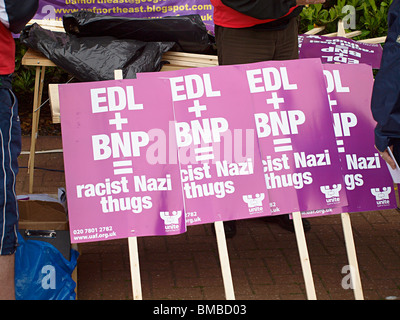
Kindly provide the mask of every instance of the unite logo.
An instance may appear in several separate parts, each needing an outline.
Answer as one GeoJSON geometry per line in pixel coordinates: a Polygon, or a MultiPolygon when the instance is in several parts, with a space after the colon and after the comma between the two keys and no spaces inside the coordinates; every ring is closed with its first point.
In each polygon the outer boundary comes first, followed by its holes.
{"type": "Polygon", "coordinates": [[[334,204],[336,204],[340,202],[340,197],[339,192],[341,191],[342,187],[342,185],[340,184],[334,184],[331,189],[329,185],[327,186],[322,186],[320,187],[320,191],[324,194],[326,199],[326,203],[329,205],[334,204]]]}
{"type": "Polygon", "coordinates": [[[376,202],[378,207],[391,205],[390,204],[389,195],[391,192],[391,187],[383,187],[381,192],[380,188],[371,188],[370,190],[372,195],[375,196],[376,202]]]}
{"type": "Polygon", "coordinates": [[[248,205],[249,211],[250,214],[254,214],[261,213],[264,211],[263,208],[263,201],[265,198],[265,193],[255,194],[255,198],[254,199],[252,195],[243,195],[243,201],[248,205]]]}
{"type": "Polygon", "coordinates": [[[160,216],[164,221],[165,226],[165,230],[166,232],[177,231],[180,229],[180,219],[182,215],[182,211],[172,211],[171,213],[167,211],[162,211],[161,213],[160,211],[160,216]]]}

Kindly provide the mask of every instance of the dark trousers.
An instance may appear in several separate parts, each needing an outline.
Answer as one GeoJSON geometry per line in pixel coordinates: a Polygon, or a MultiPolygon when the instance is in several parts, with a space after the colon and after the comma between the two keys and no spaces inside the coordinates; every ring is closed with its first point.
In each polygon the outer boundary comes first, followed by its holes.
{"type": "Polygon", "coordinates": [[[272,30],[257,28],[244,28],[238,29],[215,26],[215,33],[219,64],[224,65],[241,64],[265,61],[270,60],[289,60],[298,58],[298,17],[291,19],[286,27],[281,30],[272,30]]]}
{"type": "Polygon", "coordinates": [[[0,76],[0,255],[7,255],[12,254],[16,251],[17,239],[18,211],[16,194],[15,192],[16,176],[18,172],[18,159],[21,149],[21,138],[20,123],[18,115],[18,106],[16,98],[11,89],[11,78],[4,76],[0,76]]]}

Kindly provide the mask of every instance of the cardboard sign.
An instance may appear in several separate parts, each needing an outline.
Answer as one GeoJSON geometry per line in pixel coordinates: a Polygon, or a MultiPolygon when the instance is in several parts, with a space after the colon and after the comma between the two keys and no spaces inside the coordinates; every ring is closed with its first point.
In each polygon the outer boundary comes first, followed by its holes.
{"type": "Polygon", "coordinates": [[[321,62],[317,59],[306,59],[287,61],[271,61],[241,66],[243,74],[237,86],[246,89],[244,94],[251,96],[255,111],[255,119],[263,160],[265,179],[271,203],[271,211],[275,214],[281,214],[293,212],[338,207],[347,205],[346,195],[341,170],[339,157],[337,152],[331,114],[325,88],[321,62]]]}
{"type": "Polygon", "coordinates": [[[66,180],[71,236],[71,242],[80,242],[148,235],[165,235],[181,233],[186,231],[182,193],[178,163],[164,159],[166,152],[157,150],[159,142],[163,148],[171,148],[172,155],[176,150],[174,144],[169,145],[169,121],[173,120],[173,111],[168,97],[169,87],[161,81],[155,85],[154,81],[119,80],[99,82],[60,85],[59,90],[66,180]],[[160,94],[153,94],[154,87],[160,94]]]}
{"type": "Polygon", "coordinates": [[[299,58],[320,58],[323,63],[359,64],[363,63],[371,65],[375,69],[379,69],[383,50],[380,44],[373,44],[363,43],[341,37],[330,37],[314,35],[302,35],[298,37],[301,38],[299,48],[299,58]]]}
{"type": "Polygon", "coordinates": [[[373,121],[369,107],[372,88],[371,67],[364,65],[322,65],[319,59],[303,59],[290,61],[273,61],[241,65],[190,69],[168,72],[139,74],[137,80],[122,80],[60,85],[59,90],[69,216],[72,242],[80,242],[154,235],[170,235],[185,232],[186,226],[220,221],[244,219],[302,211],[307,216],[394,208],[396,204],[391,176],[373,146],[373,121]]]}
{"type": "Polygon", "coordinates": [[[302,213],[303,216],[311,217],[344,212],[350,213],[354,212],[392,209],[397,207],[395,193],[391,176],[384,161],[380,157],[378,152],[374,147],[374,130],[376,123],[373,118],[370,109],[370,104],[373,85],[372,67],[364,64],[356,65],[333,65],[325,64],[323,67],[329,101],[333,117],[337,147],[341,161],[348,201],[348,206],[331,209],[327,208],[302,213]]]}
{"type": "Polygon", "coordinates": [[[374,130],[376,123],[373,118],[370,110],[370,106],[373,84],[372,70],[370,66],[363,64],[350,66],[336,65],[324,65],[324,73],[327,83],[327,90],[332,111],[334,123],[337,146],[341,160],[343,173],[345,178],[346,191],[349,202],[348,206],[343,208],[343,212],[369,211],[396,208],[396,201],[392,178],[383,159],[379,156],[379,152],[374,147],[374,130]]]}
{"type": "Polygon", "coordinates": [[[141,74],[138,79],[142,79],[156,76],[169,81],[176,123],[176,131],[183,190],[185,201],[187,225],[257,217],[270,214],[268,196],[264,180],[261,160],[251,102],[242,92],[238,86],[239,68],[235,67],[185,69],[184,70],[154,74],[141,74]]]}

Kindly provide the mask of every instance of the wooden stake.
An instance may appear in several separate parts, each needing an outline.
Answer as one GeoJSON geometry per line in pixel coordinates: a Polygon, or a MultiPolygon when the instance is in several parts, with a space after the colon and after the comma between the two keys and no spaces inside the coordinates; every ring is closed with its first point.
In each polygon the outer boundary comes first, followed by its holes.
{"type": "Polygon", "coordinates": [[[115,80],[123,80],[123,74],[122,70],[118,69],[119,70],[114,70],[114,76],[115,80]]]}
{"type": "Polygon", "coordinates": [[[40,114],[40,107],[42,96],[44,82],[45,72],[45,66],[37,66],[36,69],[35,85],[34,94],[33,109],[32,118],[31,139],[30,154],[28,162],[29,186],[29,193],[33,193],[34,174],[35,152],[37,138],[38,134],[38,130],[40,114]]]}
{"type": "Polygon", "coordinates": [[[313,35],[317,34],[325,29],[325,26],[318,26],[320,27],[316,27],[306,32],[304,33],[308,35],[313,35]]]}
{"type": "Polygon", "coordinates": [[[346,37],[346,33],[344,27],[343,21],[341,20],[339,20],[338,23],[338,29],[337,36],[340,37],[346,37]]]}
{"type": "Polygon", "coordinates": [[[130,261],[131,275],[132,283],[133,299],[136,300],[142,300],[141,280],[140,273],[139,258],[137,241],[137,237],[130,237],[129,239],[128,237],[129,253],[130,261]]]}
{"type": "MultiPolygon", "coordinates": [[[[350,269],[351,283],[354,291],[355,299],[358,300],[364,300],[362,289],[361,282],[358,265],[354,241],[351,224],[350,217],[348,213],[341,213],[341,217],[343,230],[344,234],[346,248],[350,269]]],[[[343,22],[341,19],[338,24],[338,36],[346,37],[346,34],[344,30],[343,22]]]]}
{"type": "Polygon", "coordinates": [[[316,294],[314,284],[308,252],[306,242],[302,220],[300,212],[294,212],[292,213],[297,242],[301,263],[306,290],[308,300],[316,300],[316,294]]]}
{"type": "Polygon", "coordinates": [[[376,44],[383,43],[385,42],[387,37],[385,36],[381,37],[367,39],[359,40],[359,42],[365,43],[369,43],[376,44]]]}
{"type": "MultiPolygon", "coordinates": [[[[142,300],[141,281],[140,273],[139,258],[138,248],[137,241],[137,237],[129,237],[128,242],[130,262],[131,274],[132,285],[133,297],[134,300],[142,300]]],[[[123,80],[123,74],[122,70],[114,70],[114,76],[115,80],[123,80]]]]}
{"type": "Polygon", "coordinates": [[[358,264],[357,260],[355,247],[350,218],[349,213],[341,213],[341,217],[344,235],[349,264],[350,266],[351,283],[354,291],[355,299],[358,300],[364,300],[358,264]]]}
{"type": "Polygon", "coordinates": [[[223,223],[222,221],[216,221],[214,224],[215,228],[218,248],[220,261],[223,280],[225,292],[226,300],[235,300],[235,297],[231,272],[228,253],[225,235],[223,223]]]}

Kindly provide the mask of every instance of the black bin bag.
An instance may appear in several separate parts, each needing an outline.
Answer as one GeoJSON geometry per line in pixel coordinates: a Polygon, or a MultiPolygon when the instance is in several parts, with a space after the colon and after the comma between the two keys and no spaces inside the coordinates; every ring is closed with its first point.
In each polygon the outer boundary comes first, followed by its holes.
{"type": "Polygon", "coordinates": [[[143,41],[158,42],[174,42],[177,44],[172,50],[190,53],[209,54],[215,54],[215,38],[209,34],[201,18],[198,14],[157,18],[135,18],[101,15],[88,11],[79,11],[63,16],[63,24],[66,32],[80,37],[91,36],[112,36],[121,39],[131,39],[143,41]]]}
{"type": "Polygon", "coordinates": [[[152,72],[159,71],[162,66],[162,54],[170,49],[174,46],[175,42],[145,42],[136,40],[124,39],[118,39],[112,36],[78,37],[67,33],[55,32],[41,28],[37,23],[23,29],[20,39],[22,43],[35,50],[40,52],[55,64],[74,76],[81,81],[91,81],[110,80],[114,79],[114,70],[118,69],[122,69],[124,78],[136,79],[136,73],[143,72],[152,72]]]}

